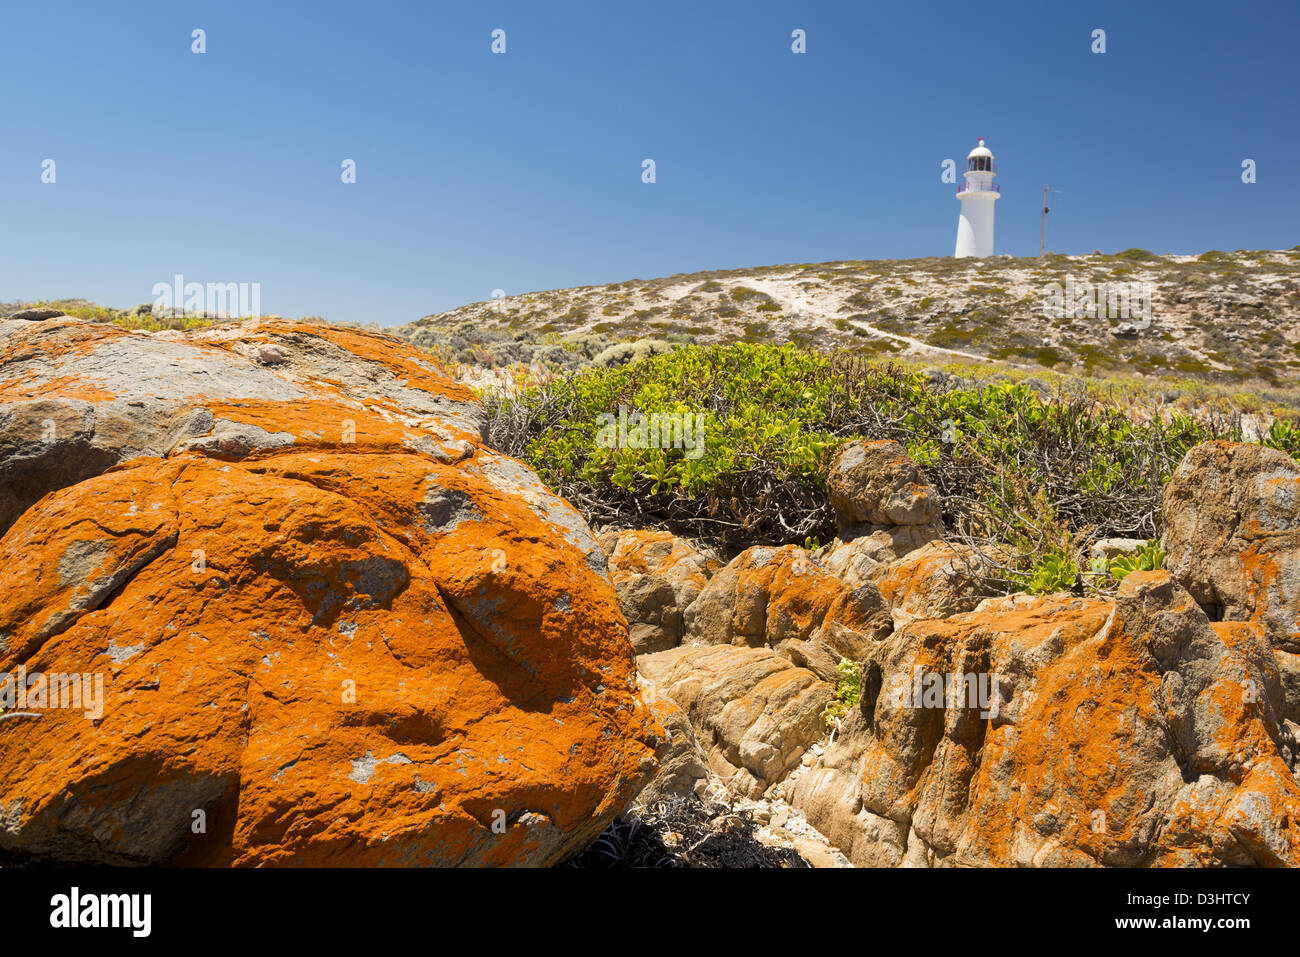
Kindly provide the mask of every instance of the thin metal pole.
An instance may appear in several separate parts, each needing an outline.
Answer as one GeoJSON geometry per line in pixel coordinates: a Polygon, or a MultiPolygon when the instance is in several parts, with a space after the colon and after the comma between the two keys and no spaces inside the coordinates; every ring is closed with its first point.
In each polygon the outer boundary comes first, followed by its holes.
{"type": "Polygon", "coordinates": [[[1045,186],[1043,192],[1043,199],[1041,217],[1040,246],[1040,259],[1045,255],[1045,220],[1047,212],[1046,199],[1049,187],[1045,186]]]}

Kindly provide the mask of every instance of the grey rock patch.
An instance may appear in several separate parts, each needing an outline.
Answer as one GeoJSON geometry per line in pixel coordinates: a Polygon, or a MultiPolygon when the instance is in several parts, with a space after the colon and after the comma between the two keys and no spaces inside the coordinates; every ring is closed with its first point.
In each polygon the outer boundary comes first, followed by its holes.
{"type": "Polygon", "coordinates": [[[126,646],[120,645],[114,639],[110,639],[107,648],[107,653],[114,663],[122,663],[139,654],[144,650],[144,643],[126,646]]]}
{"type": "MultiPolygon", "coordinates": [[[[462,522],[484,522],[484,517],[468,494],[458,489],[444,487],[439,485],[432,485],[425,494],[419,507],[423,520],[424,530],[430,534],[454,532],[462,522]]],[[[429,482],[437,481],[435,476],[429,476],[429,482]]]]}
{"type": "Polygon", "coordinates": [[[20,321],[40,321],[66,315],[60,308],[37,307],[22,310],[9,314],[8,319],[20,321]]]}
{"type": "Polygon", "coordinates": [[[60,585],[65,586],[79,584],[86,581],[94,570],[100,567],[112,549],[112,540],[106,538],[74,542],[59,559],[58,570],[60,585]]]}
{"type": "Polygon", "coordinates": [[[216,419],[209,434],[180,440],[171,448],[172,453],[198,451],[216,458],[231,459],[241,459],[258,450],[289,446],[295,444],[295,436],[286,432],[270,432],[255,425],[233,422],[223,419],[216,419]]]}
{"type": "Polygon", "coordinates": [[[352,770],[349,775],[350,779],[363,784],[368,783],[379,764],[407,764],[411,763],[410,759],[399,751],[388,758],[380,760],[375,759],[372,751],[367,751],[363,757],[351,760],[352,770]]]}
{"type": "Polygon", "coordinates": [[[19,831],[22,817],[23,799],[19,798],[9,802],[0,802],[0,831],[15,836],[19,831]]]}

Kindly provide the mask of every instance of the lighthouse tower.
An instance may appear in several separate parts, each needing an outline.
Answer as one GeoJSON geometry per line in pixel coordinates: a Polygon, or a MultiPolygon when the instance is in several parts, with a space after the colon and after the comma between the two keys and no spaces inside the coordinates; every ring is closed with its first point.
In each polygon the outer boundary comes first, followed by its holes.
{"type": "Polygon", "coordinates": [[[961,203],[956,243],[955,257],[987,257],[993,255],[994,219],[995,201],[1000,198],[1000,187],[992,182],[996,173],[991,152],[980,137],[977,147],[968,154],[964,185],[956,194],[961,203]]]}

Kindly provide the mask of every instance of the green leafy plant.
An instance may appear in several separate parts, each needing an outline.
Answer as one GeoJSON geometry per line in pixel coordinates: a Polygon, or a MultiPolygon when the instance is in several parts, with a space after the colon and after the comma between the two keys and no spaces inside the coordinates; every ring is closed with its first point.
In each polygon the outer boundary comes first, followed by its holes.
{"type": "Polygon", "coordinates": [[[1110,561],[1107,570],[1112,578],[1120,580],[1133,571],[1153,571],[1163,568],[1166,554],[1157,541],[1152,540],[1133,553],[1116,556],[1110,561]]]}
{"type": "Polygon", "coordinates": [[[1024,590],[1032,594],[1042,594],[1073,589],[1079,577],[1079,571],[1073,557],[1060,551],[1043,555],[1035,564],[1030,572],[1022,578],[1024,590]]]}
{"type": "Polygon", "coordinates": [[[1300,452],[1300,428],[1292,421],[1276,417],[1270,426],[1268,435],[1263,438],[1261,444],[1276,449],[1283,451],[1290,455],[1295,456],[1300,452]]]}
{"type": "Polygon", "coordinates": [[[842,677],[837,680],[834,699],[823,712],[823,720],[828,728],[834,727],[835,722],[859,704],[861,692],[861,663],[842,658],[837,666],[842,677]]]}

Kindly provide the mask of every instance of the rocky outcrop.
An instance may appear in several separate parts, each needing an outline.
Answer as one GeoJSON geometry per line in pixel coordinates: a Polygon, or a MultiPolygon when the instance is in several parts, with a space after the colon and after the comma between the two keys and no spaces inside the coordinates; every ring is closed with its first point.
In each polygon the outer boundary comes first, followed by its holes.
{"type": "Polygon", "coordinates": [[[1300,468],[1286,453],[1262,445],[1208,442],[1189,450],[1165,489],[1163,543],[1166,567],[1212,617],[1237,621],[1258,621],[1276,647],[1288,653],[1300,653],[1300,468]]]}
{"type": "Polygon", "coordinates": [[[832,461],[827,480],[830,503],[836,518],[838,533],[834,541],[815,552],[813,558],[846,583],[855,586],[872,580],[886,565],[943,536],[943,526],[938,507],[939,495],[898,442],[855,440],[841,446],[832,461]]]}
{"type": "Polygon", "coordinates": [[[984,554],[967,545],[933,542],[879,569],[872,579],[890,609],[895,629],[916,620],[945,618],[974,609],[987,594],[987,580],[995,574],[997,565],[1005,563],[1006,557],[998,553],[984,554]]]}
{"type": "Polygon", "coordinates": [[[384,337],[282,322],[221,327],[198,335],[138,334],[66,319],[0,324],[0,489],[4,489],[0,545],[0,673],[100,678],[103,698],[92,707],[49,707],[54,693],[0,716],[0,851],[9,858],[122,864],[311,865],[545,865],[589,843],[650,779],[663,734],[637,695],[632,650],[601,553],[582,519],[523,466],[482,446],[480,408],[421,354],[384,337]]]}
{"type": "Polygon", "coordinates": [[[638,658],[638,667],[644,681],[652,685],[656,694],[669,697],[685,712],[707,754],[710,769],[736,793],[754,798],[782,779],[798,765],[806,749],[824,733],[822,714],[834,695],[831,686],[810,671],[765,648],[716,646],[684,646],[638,658]]]}
{"type": "Polygon", "coordinates": [[[1256,624],[1212,623],[1166,572],[1134,572],[1124,579],[1116,603],[1062,596],[989,600],[973,612],[944,620],[918,621],[885,639],[866,665],[880,676],[865,689],[861,708],[845,722],[841,736],[795,784],[791,801],[857,864],[891,866],[1300,865],[1300,788],[1296,780],[1295,727],[1282,718],[1283,692],[1271,649],[1256,624]]]}
{"type": "Polygon", "coordinates": [[[795,545],[778,548],[756,546],[743,552],[717,572],[685,613],[688,641],[698,644],[729,644],[771,648],[830,682],[837,680],[839,659],[861,660],[892,627],[888,610],[875,586],[867,583],[851,588],[813,561],[805,550],[795,545]]]}
{"type": "Polygon", "coordinates": [[[664,650],[680,644],[683,635],[685,609],[696,599],[720,564],[668,531],[609,531],[600,535],[598,541],[607,559],[609,573],[628,623],[633,647],[639,655],[664,650]]]}
{"type": "Polygon", "coordinates": [[[856,440],[845,443],[837,451],[832,461],[827,479],[829,500],[842,533],[866,526],[927,526],[939,521],[938,497],[919,466],[909,458],[901,445],[893,440],[869,441],[856,440]]]}
{"type": "Polygon", "coordinates": [[[639,680],[642,696],[655,720],[664,731],[655,755],[658,767],[653,777],[638,795],[636,802],[639,806],[651,806],[661,801],[692,794],[699,795],[707,785],[710,772],[706,754],[687,715],[677,703],[670,698],[659,694],[654,683],[641,676],[639,680]]]}

